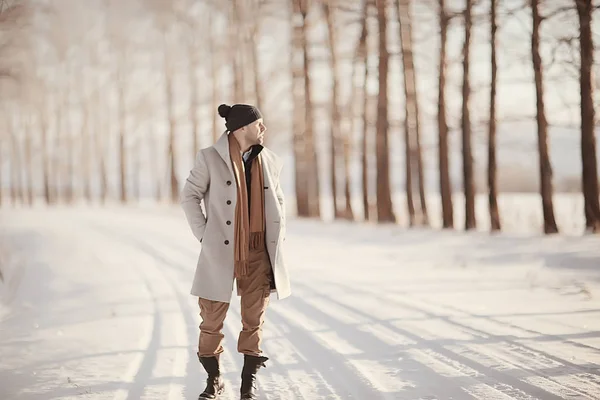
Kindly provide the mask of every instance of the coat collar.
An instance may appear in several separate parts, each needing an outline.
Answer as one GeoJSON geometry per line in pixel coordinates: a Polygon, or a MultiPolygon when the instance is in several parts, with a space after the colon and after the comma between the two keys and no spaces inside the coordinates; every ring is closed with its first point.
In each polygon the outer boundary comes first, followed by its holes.
{"type": "MultiPolygon", "coordinates": [[[[228,133],[224,132],[213,146],[214,148],[226,164],[232,175],[234,175],[229,150],[228,133]]],[[[271,168],[272,158],[263,146],[260,146],[260,153],[263,158],[263,171],[269,175],[272,173],[271,168]]]]}
{"type": "Polygon", "coordinates": [[[228,167],[233,176],[233,169],[230,156],[229,148],[228,135],[226,130],[213,146],[214,148],[221,157],[228,167]]]}
{"type": "Polygon", "coordinates": [[[218,153],[227,164],[230,160],[229,147],[228,140],[228,136],[227,132],[224,132],[213,146],[218,153]]]}

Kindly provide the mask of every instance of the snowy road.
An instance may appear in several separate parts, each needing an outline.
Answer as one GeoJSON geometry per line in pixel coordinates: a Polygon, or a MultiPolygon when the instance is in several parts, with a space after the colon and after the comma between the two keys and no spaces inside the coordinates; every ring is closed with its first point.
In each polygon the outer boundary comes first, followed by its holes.
{"type": "MultiPolygon", "coordinates": [[[[280,302],[274,298],[267,313],[263,349],[271,359],[260,375],[261,399],[483,399],[600,399],[600,240],[596,238],[539,238],[404,230],[400,228],[290,221],[285,249],[292,275],[293,297],[280,302]]],[[[196,399],[205,382],[195,353],[199,320],[196,299],[188,294],[199,248],[178,208],[141,208],[0,211],[0,242],[2,246],[5,281],[0,290],[5,304],[0,306],[0,400],[23,399],[196,399]]],[[[236,297],[225,324],[226,350],[222,358],[228,389],[226,399],[237,399],[242,358],[236,351],[236,337],[240,328],[239,301],[236,297]]]]}

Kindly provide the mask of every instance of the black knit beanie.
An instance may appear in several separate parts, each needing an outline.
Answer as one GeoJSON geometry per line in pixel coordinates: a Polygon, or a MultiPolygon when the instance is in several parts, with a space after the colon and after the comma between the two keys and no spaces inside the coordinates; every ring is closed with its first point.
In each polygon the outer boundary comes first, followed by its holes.
{"type": "Polygon", "coordinates": [[[219,115],[226,120],[226,127],[229,132],[233,132],[238,129],[247,125],[263,117],[257,107],[245,104],[235,104],[231,106],[222,103],[218,108],[219,115]]]}

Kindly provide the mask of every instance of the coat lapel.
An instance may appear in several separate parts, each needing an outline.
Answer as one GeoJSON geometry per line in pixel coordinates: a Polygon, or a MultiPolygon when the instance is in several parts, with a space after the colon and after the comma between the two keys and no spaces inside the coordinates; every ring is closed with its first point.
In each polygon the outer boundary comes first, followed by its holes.
{"type": "Polygon", "coordinates": [[[229,150],[229,146],[228,135],[225,131],[213,146],[214,148],[221,157],[226,164],[231,174],[234,175],[233,169],[230,156],[229,150]]]}
{"type": "Polygon", "coordinates": [[[265,186],[274,188],[274,184],[273,180],[274,174],[273,168],[276,168],[275,162],[265,147],[261,153],[263,160],[263,172],[265,179],[265,186]]]}

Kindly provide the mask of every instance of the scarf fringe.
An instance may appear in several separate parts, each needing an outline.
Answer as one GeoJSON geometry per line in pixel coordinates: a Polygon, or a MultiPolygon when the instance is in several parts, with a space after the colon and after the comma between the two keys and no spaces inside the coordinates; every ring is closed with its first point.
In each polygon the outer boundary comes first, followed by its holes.
{"type": "Polygon", "coordinates": [[[235,262],[234,274],[236,279],[245,278],[248,274],[248,268],[249,264],[248,260],[239,260],[235,262]]]}
{"type": "Polygon", "coordinates": [[[254,232],[250,234],[250,250],[255,250],[259,248],[264,245],[264,232],[254,232]]]}
{"type": "MultiPolygon", "coordinates": [[[[250,234],[250,240],[249,247],[251,251],[261,249],[264,245],[264,232],[254,232],[250,234]]],[[[249,266],[249,262],[246,258],[246,260],[236,260],[234,270],[236,278],[245,278],[248,274],[249,266]]]]}

